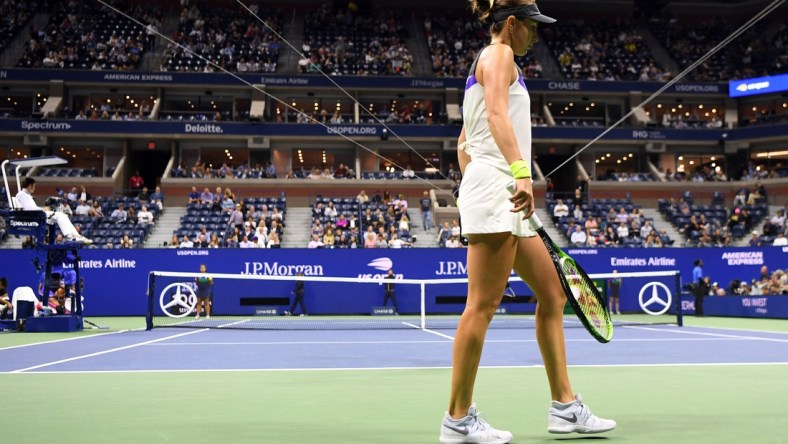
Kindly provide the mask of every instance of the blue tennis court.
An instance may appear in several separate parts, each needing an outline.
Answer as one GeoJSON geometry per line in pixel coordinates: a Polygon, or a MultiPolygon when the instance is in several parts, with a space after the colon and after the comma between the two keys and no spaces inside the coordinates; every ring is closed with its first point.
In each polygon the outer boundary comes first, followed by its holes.
{"type": "MultiPolygon", "coordinates": [[[[0,335],[0,384],[15,406],[4,414],[0,429],[1,442],[40,443],[85,441],[131,443],[165,442],[184,443],[375,443],[436,442],[439,420],[448,398],[453,330],[305,330],[283,331],[153,328],[88,332],[84,335],[46,335],[41,342],[12,345],[15,340],[35,340],[35,336],[0,335]],[[48,427],[32,434],[29,426],[46,405],[48,427]]],[[[788,427],[783,415],[758,416],[757,411],[777,411],[788,386],[784,376],[788,365],[788,327],[783,320],[690,319],[687,326],[651,325],[617,327],[612,343],[599,344],[581,328],[566,328],[571,381],[593,409],[619,421],[619,428],[605,438],[633,442],[786,442],[768,431],[788,427]]],[[[514,431],[515,443],[555,441],[546,431],[545,418],[549,395],[533,329],[490,329],[478,377],[476,401],[485,414],[514,431]]],[[[128,326],[141,324],[140,318],[126,320],[128,326]]]]}
{"type": "MultiPolygon", "coordinates": [[[[97,334],[67,341],[36,344],[0,350],[0,372],[162,371],[326,369],[431,368],[450,367],[453,330],[372,330],[350,331],[339,330],[251,331],[204,329],[183,330],[162,328],[149,331],[126,331],[97,334]]],[[[630,326],[617,328],[615,338],[610,344],[599,344],[582,329],[566,329],[569,362],[574,365],[598,366],[716,364],[752,364],[771,363],[788,364],[788,334],[781,332],[755,331],[702,327],[630,326]]],[[[482,364],[489,367],[541,365],[533,329],[490,329],[482,364]]]]}

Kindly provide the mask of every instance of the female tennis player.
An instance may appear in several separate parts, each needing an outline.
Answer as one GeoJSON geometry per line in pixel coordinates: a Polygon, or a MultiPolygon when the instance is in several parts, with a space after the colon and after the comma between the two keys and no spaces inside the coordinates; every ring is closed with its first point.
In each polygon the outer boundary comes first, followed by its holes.
{"type": "Polygon", "coordinates": [[[572,390],[568,377],[562,317],[566,299],[550,256],[536,232],[530,229],[527,219],[534,211],[531,173],[531,117],[530,99],[521,71],[514,63],[514,55],[524,55],[537,40],[537,23],[555,23],[553,18],[542,15],[533,0],[471,0],[471,7],[480,20],[491,22],[491,43],[480,51],[478,59],[472,64],[467,82],[463,107],[464,126],[459,139],[459,162],[463,174],[459,202],[463,233],[469,240],[467,259],[468,285],[467,303],[456,332],[453,355],[453,371],[449,407],[442,420],[440,443],[508,443],[512,438],[511,432],[494,429],[480,417],[472,400],[474,385],[488,326],[501,300],[510,272],[513,268],[537,295],[536,335],[548,377],[552,399],[548,417],[548,431],[552,433],[597,433],[615,429],[616,422],[595,417],[572,390]],[[510,194],[506,187],[515,178],[515,191],[510,194]]]}

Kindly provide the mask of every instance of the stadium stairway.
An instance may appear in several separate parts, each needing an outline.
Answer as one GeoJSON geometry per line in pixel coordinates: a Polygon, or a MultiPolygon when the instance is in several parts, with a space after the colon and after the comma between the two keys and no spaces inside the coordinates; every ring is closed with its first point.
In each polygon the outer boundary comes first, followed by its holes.
{"type": "Polygon", "coordinates": [[[0,244],[0,248],[11,249],[22,249],[22,246],[24,239],[23,237],[18,238],[9,235],[8,239],[4,243],[0,244]]]}
{"type": "Polygon", "coordinates": [[[187,211],[186,207],[166,207],[159,217],[148,238],[144,245],[144,248],[161,248],[164,243],[169,243],[173,234],[180,226],[180,218],[185,215],[187,211]]]}
{"type": "Polygon", "coordinates": [[[421,14],[417,19],[412,15],[408,25],[406,24],[407,31],[412,38],[410,38],[411,44],[407,46],[413,58],[412,69],[414,75],[428,77],[433,75],[432,68],[432,60],[428,45],[426,44],[427,38],[424,28],[424,18],[421,14]],[[412,44],[415,42],[425,42],[421,44],[412,44]]]}
{"type": "Polygon", "coordinates": [[[422,228],[421,210],[418,208],[409,208],[408,215],[412,216],[410,220],[410,236],[417,239],[413,246],[415,248],[434,248],[438,246],[437,239],[438,231],[434,226],[432,230],[426,231],[422,228]]]}
{"type": "Polygon", "coordinates": [[[307,207],[288,207],[285,221],[286,225],[285,233],[281,243],[281,248],[306,248],[310,239],[311,223],[311,208],[307,207]]]}
{"type": "MultiPolygon", "coordinates": [[[[0,62],[2,67],[13,67],[25,52],[25,45],[30,37],[30,33],[24,31],[28,29],[42,29],[46,27],[51,15],[47,13],[40,12],[35,14],[32,20],[25,26],[23,31],[17,33],[16,37],[7,44],[4,51],[0,51],[0,62]]],[[[21,248],[21,241],[19,245],[21,248]]]]}
{"type": "Polygon", "coordinates": [[[552,222],[552,217],[546,209],[542,208],[536,208],[535,213],[543,224],[545,231],[552,240],[561,248],[567,248],[569,245],[569,241],[555,226],[552,222]]]}
{"type": "Polygon", "coordinates": [[[672,77],[681,72],[681,69],[677,62],[673,59],[670,53],[651,32],[645,25],[637,27],[637,31],[642,37],[644,42],[649,49],[653,57],[658,63],[662,65],[663,69],[673,74],[672,77]]]}
{"type": "Polygon", "coordinates": [[[561,71],[556,59],[551,52],[548,45],[544,44],[537,44],[528,51],[533,54],[536,59],[542,65],[544,78],[549,79],[558,79],[563,78],[563,74],[561,71]]]}
{"type": "MultiPolygon", "coordinates": [[[[157,36],[155,46],[153,49],[144,53],[141,63],[141,71],[159,71],[161,67],[161,63],[166,50],[171,44],[170,42],[157,36]]],[[[158,30],[165,36],[171,36],[178,30],[179,22],[179,17],[174,14],[165,14],[161,29],[158,30]]]]}
{"type": "Polygon", "coordinates": [[[675,247],[680,247],[684,246],[684,238],[678,231],[657,209],[651,208],[641,208],[641,212],[645,218],[652,218],[654,228],[659,232],[660,229],[665,229],[666,233],[674,242],[672,246],[675,247]]]}
{"type": "MultiPolygon", "coordinates": [[[[298,62],[301,56],[288,45],[280,45],[280,54],[277,66],[276,74],[287,75],[293,75],[298,74],[298,62]]],[[[286,41],[291,42],[297,48],[302,48],[304,37],[304,19],[303,14],[296,14],[294,10],[290,23],[285,25],[285,33],[284,37],[286,41]]],[[[287,23],[287,17],[284,21],[287,23]]]]}

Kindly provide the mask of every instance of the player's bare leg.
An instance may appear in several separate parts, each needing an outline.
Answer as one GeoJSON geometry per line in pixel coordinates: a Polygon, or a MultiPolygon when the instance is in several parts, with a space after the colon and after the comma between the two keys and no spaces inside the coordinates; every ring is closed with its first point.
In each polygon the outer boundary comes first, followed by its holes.
{"type": "Polygon", "coordinates": [[[487,443],[508,443],[512,438],[512,434],[507,431],[495,429],[479,416],[475,406],[472,402],[474,386],[485,338],[489,324],[502,298],[504,288],[512,267],[516,246],[516,239],[508,233],[469,235],[469,242],[467,267],[468,275],[468,298],[456,334],[454,344],[452,381],[449,407],[442,420],[440,442],[446,443],[482,442],[487,443]]]}
{"type": "Polygon", "coordinates": [[[571,402],[574,398],[567,370],[565,343],[563,324],[563,312],[566,299],[553,263],[539,236],[519,238],[517,253],[514,264],[514,270],[529,286],[534,292],[538,301],[536,312],[536,336],[545,366],[550,387],[552,399],[564,402],[571,402]]]}

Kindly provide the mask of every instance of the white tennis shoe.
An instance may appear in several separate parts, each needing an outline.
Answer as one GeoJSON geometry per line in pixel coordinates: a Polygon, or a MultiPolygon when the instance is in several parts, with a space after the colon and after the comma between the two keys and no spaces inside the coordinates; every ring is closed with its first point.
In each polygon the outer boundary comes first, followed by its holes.
{"type": "Polygon", "coordinates": [[[577,394],[574,401],[567,404],[563,404],[553,400],[548,415],[548,432],[557,434],[576,433],[586,434],[606,432],[615,429],[617,423],[612,420],[600,418],[592,414],[588,407],[583,403],[581,395],[577,394]]]}
{"type": "Polygon", "coordinates": [[[90,239],[78,234],[75,235],[66,237],[66,241],[68,242],[72,242],[81,243],[86,245],[90,245],[94,242],[90,239]]]}
{"type": "Polygon", "coordinates": [[[442,421],[440,437],[440,442],[444,444],[463,444],[468,443],[505,444],[510,442],[513,436],[510,432],[496,429],[491,426],[483,419],[478,414],[475,403],[470,406],[468,411],[468,415],[463,418],[456,420],[452,419],[448,412],[445,413],[442,421]]]}

